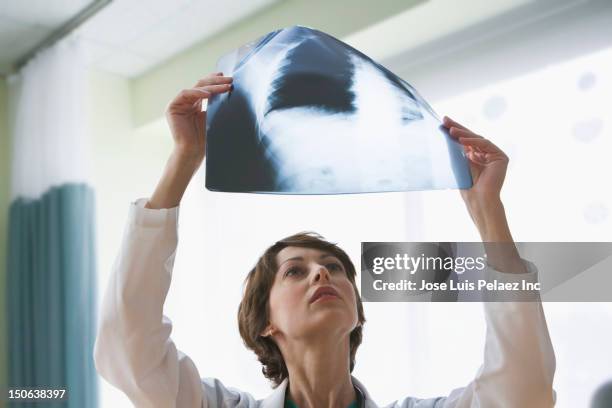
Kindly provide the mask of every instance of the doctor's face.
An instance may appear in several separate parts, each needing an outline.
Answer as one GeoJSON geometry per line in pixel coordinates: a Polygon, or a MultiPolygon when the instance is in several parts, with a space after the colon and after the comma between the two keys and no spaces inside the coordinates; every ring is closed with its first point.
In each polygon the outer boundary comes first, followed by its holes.
{"type": "Polygon", "coordinates": [[[358,323],[358,318],[355,288],[349,279],[344,266],[339,259],[330,253],[318,249],[289,246],[283,249],[275,256],[278,268],[269,297],[269,320],[275,331],[274,338],[303,340],[314,339],[319,336],[348,336],[358,323]]]}

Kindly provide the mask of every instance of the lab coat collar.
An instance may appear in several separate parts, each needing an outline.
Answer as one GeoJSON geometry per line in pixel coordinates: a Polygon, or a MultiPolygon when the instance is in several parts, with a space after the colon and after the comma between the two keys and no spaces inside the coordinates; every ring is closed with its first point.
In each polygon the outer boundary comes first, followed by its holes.
{"type": "Polygon", "coordinates": [[[261,408],[284,408],[285,393],[288,385],[288,378],[285,378],[274,390],[269,396],[262,401],[261,408]]]}
{"type": "MultiPolygon", "coordinates": [[[[288,383],[288,378],[282,381],[269,396],[262,401],[261,408],[284,408],[285,394],[287,389],[288,383]]],[[[364,398],[363,408],[378,408],[378,406],[372,399],[370,395],[364,385],[358,380],[355,377],[351,376],[352,384],[360,390],[364,398]]]]}

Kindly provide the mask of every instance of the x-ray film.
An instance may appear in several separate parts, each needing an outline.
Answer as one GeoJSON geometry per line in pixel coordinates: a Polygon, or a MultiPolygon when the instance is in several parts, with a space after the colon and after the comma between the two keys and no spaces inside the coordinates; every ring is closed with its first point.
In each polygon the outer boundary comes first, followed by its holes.
{"type": "Polygon", "coordinates": [[[328,34],[307,27],[296,26],[275,31],[221,58],[217,68],[228,76],[233,76],[234,91],[213,96],[208,103],[207,136],[206,187],[212,191],[290,194],[333,194],[461,188],[470,188],[472,184],[468,163],[461,145],[451,139],[435,112],[411,85],[365,55],[328,34]]]}

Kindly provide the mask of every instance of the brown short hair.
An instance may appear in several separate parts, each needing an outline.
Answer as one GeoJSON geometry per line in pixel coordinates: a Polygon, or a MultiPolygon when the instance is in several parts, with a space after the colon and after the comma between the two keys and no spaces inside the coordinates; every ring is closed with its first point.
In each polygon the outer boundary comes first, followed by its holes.
{"type": "Polygon", "coordinates": [[[257,262],[255,266],[249,273],[245,280],[246,285],[238,311],[238,320],[240,334],[246,346],[254,351],[263,366],[262,371],[265,377],[271,380],[276,388],[288,375],[288,371],[280,350],[273,340],[260,335],[269,323],[268,300],[278,267],[276,263],[276,255],[283,249],[290,246],[318,249],[328,252],[337,257],[342,263],[349,279],[353,286],[357,300],[358,324],[350,334],[350,371],[352,372],[355,365],[355,358],[356,352],[362,340],[362,326],[365,320],[362,302],[356,284],[356,270],[348,255],[334,243],[326,241],[320,235],[310,232],[301,232],[278,241],[267,249],[257,262]]]}

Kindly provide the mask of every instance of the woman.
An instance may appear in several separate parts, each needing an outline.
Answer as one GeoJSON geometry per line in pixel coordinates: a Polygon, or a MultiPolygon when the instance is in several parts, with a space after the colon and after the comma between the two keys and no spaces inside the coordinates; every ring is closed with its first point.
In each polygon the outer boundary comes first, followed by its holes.
{"type": "MultiPolygon", "coordinates": [[[[162,314],[164,300],[168,290],[177,242],[176,230],[179,204],[186,187],[205,157],[205,112],[201,112],[202,99],[231,90],[232,78],[216,73],[202,79],[191,89],[183,90],[167,107],[166,115],[176,145],[159,183],[150,199],[140,199],[131,205],[128,225],[105,299],[95,351],[96,366],[102,376],[126,393],[135,405],[141,407],[342,407],[378,407],[363,385],[351,375],[364,321],[363,309],[355,281],[355,268],[343,250],[313,234],[298,234],[278,242],[267,250],[247,277],[247,284],[239,310],[240,333],[248,347],[255,351],[263,365],[263,372],[277,387],[267,399],[256,401],[248,392],[227,388],[216,378],[201,378],[192,360],[176,349],[170,338],[171,324],[162,314]]],[[[485,303],[487,330],[484,362],[475,379],[465,387],[453,391],[446,397],[423,400],[408,397],[392,402],[389,407],[545,407],[554,405],[553,379],[555,360],[540,302],[485,303]]],[[[508,157],[494,144],[446,117],[443,124],[464,147],[469,159],[474,183],[471,189],[460,192],[485,244],[490,273],[507,276],[513,272],[535,280],[535,267],[520,258],[514,246],[499,196],[508,163],[508,157]],[[512,243],[496,247],[495,242],[512,243]]]]}

